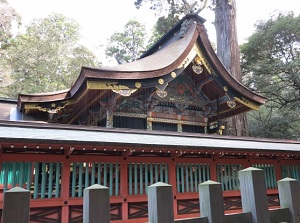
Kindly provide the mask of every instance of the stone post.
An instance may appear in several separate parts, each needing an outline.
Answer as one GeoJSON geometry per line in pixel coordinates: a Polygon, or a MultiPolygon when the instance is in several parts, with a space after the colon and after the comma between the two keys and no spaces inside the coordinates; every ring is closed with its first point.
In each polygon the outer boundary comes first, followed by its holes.
{"type": "Polygon", "coordinates": [[[299,184],[297,180],[289,178],[285,178],[283,179],[278,181],[278,186],[279,196],[281,208],[288,208],[289,210],[290,215],[290,219],[289,223],[296,223],[300,222],[300,199],[299,184]]]}
{"type": "Polygon", "coordinates": [[[251,212],[252,219],[252,223],[270,223],[270,216],[268,208],[268,204],[267,197],[265,180],[264,171],[260,169],[250,167],[243,170],[239,171],[240,186],[241,196],[242,200],[243,212],[251,212]]]}
{"type": "Polygon", "coordinates": [[[213,181],[210,181],[210,180],[203,183],[199,184],[199,189],[200,209],[201,217],[207,217],[209,223],[225,223],[223,196],[222,187],[220,183],[213,181]]]}
{"type": "Polygon", "coordinates": [[[149,222],[154,223],[174,223],[173,197],[172,190],[172,186],[168,184],[160,182],[158,182],[148,187],[148,210],[149,222]]]}
{"type": "Polygon", "coordinates": [[[109,223],[110,221],[110,209],[109,192],[109,188],[101,185],[95,184],[85,189],[84,188],[83,207],[83,223],[109,223]]]}
{"type": "Polygon", "coordinates": [[[4,193],[4,202],[3,206],[2,223],[27,223],[29,222],[30,204],[30,191],[24,189],[19,187],[14,187],[4,193]]]}

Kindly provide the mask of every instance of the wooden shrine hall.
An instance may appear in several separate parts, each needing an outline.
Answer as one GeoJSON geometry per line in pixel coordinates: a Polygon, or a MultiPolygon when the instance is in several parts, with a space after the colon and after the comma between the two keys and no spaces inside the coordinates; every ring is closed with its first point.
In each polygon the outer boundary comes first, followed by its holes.
{"type": "Polygon", "coordinates": [[[181,20],[137,61],[108,68],[97,68],[83,67],[76,82],[70,89],[63,91],[30,95],[20,93],[17,101],[7,100],[0,100],[0,201],[0,209],[3,205],[3,192],[15,186],[22,187],[31,191],[30,222],[82,222],[83,189],[96,183],[109,187],[110,193],[111,222],[135,223],[147,222],[147,196],[148,186],[159,181],[173,185],[175,218],[195,217],[199,214],[198,184],[210,180],[219,181],[223,187],[225,208],[227,213],[238,212],[241,208],[238,175],[238,171],[251,166],[264,169],[269,206],[274,207],[279,206],[277,180],[288,176],[300,180],[300,142],[291,141],[235,137],[222,135],[223,127],[226,118],[252,110],[257,110],[267,99],[249,90],[231,76],[218,59],[210,43],[204,25],[204,19],[194,14],[186,16],[181,20]]]}

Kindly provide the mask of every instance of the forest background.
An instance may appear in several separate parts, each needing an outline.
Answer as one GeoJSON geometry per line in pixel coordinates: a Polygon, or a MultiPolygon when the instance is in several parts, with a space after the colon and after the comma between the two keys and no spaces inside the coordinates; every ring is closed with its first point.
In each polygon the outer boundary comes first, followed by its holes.
{"type": "MultiPolygon", "coordinates": [[[[0,0],[0,41],[1,45],[0,54],[0,97],[9,98],[15,98],[19,92],[26,93],[36,93],[62,90],[70,87],[78,76],[82,66],[103,66],[108,62],[101,63],[92,50],[82,44],[81,39],[80,27],[77,21],[62,14],[54,13],[34,20],[21,30],[22,16],[6,0],[0,0]]],[[[247,117],[250,136],[271,138],[300,139],[300,17],[292,12],[284,12],[276,11],[268,19],[257,21],[254,33],[240,46],[243,83],[252,90],[267,97],[268,101],[259,111],[249,112],[247,117]]],[[[129,62],[135,59],[163,34],[183,15],[184,7],[181,1],[167,1],[163,4],[153,4],[149,1],[135,1],[135,8],[152,7],[152,15],[156,14],[154,26],[149,35],[149,29],[142,23],[134,19],[128,21],[123,28],[115,32],[108,38],[106,43],[99,41],[98,47],[110,60],[119,63],[129,62]]],[[[201,5],[214,11],[214,5],[210,2],[200,1],[201,5]]],[[[105,22],[109,24],[109,19],[105,22]]]]}

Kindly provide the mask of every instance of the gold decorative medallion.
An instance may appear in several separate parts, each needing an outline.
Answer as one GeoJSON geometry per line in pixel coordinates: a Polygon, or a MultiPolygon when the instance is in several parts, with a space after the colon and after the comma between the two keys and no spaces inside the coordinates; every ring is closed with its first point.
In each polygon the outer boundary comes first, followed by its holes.
{"type": "Polygon", "coordinates": [[[131,89],[117,90],[113,90],[115,89],[111,90],[116,93],[126,97],[130,96],[130,95],[138,90],[139,89],[131,89]]]}
{"type": "Polygon", "coordinates": [[[177,76],[175,72],[171,72],[171,77],[174,78],[177,76]]]}
{"type": "Polygon", "coordinates": [[[230,109],[231,107],[231,109],[236,107],[236,103],[233,99],[232,102],[230,99],[228,102],[227,100],[227,104],[230,109]]]}
{"type": "Polygon", "coordinates": [[[193,65],[192,67],[193,71],[197,74],[201,74],[203,72],[203,68],[199,65],[193,65]]]}
{"type": "Polygon", "coordinates": [[[202,65],[202,63],[201,59],[197,54],[194,60],[195,64],[198,65],[202,65]]]}
{"type": "Polygon", "coordinates": [[[136,82],[135,85],[136,88],[140,88],[142,84],[140,82],[136,82]]]}
{"type": "Polygon", "coordinates": [[[160,85],[164,84],[164,79],[160,78],[158,81],[158,82],[160,85]]]}
{"type": "Polygon", "coordinates": [[[167,95],[167,91],[163,91],[159,89],[158,90],[157,88],[156,93],[160,98],[165,98],[167,95]]]}
{"type": "Polygon", "coordinates": [[[226,93],[228,91],[228,87],[226,86],[223,87],[223,88],[226,93]]]}

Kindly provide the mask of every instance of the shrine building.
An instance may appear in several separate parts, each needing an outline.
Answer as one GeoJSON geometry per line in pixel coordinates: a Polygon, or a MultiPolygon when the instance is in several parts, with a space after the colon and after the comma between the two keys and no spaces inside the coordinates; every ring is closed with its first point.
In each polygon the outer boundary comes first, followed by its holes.
{"type": "Polygon", "coordinates": [[[148,186],[157,182],[164,182],[173,185],[175,219],[199,216],[198,184],[208,180],[219,181],[223,187],[225,211],[231,213],[240,211],[241,205],[238,176],[238,171],[251,166],[264,169],[267,188],[269,207],[279,207],[277,181],[285,177],[300,179],[300,143],[296,141],[227,136],[223,134],[224,124],[227,118],[252,110],[257,110],[267,99],[251,91],[236,80],[222,65],[210,43],[204,24],[204,19],[197,15],[193,14],[184,17],[154,45],[136,61],[111,67],[92,68],[83,66],[77,80],[70,89],[58,92],[35,94],[19,94],[17,101],[4,99],[0,101],[0,210],[3,205],[3,192],[17,185],[31,191],[30,222],[71,222],[82,222],[83,189],[97,183],[109,187],[111,207],[111,222],[118,223],[147,222],[147,196],[148,186]]]}

